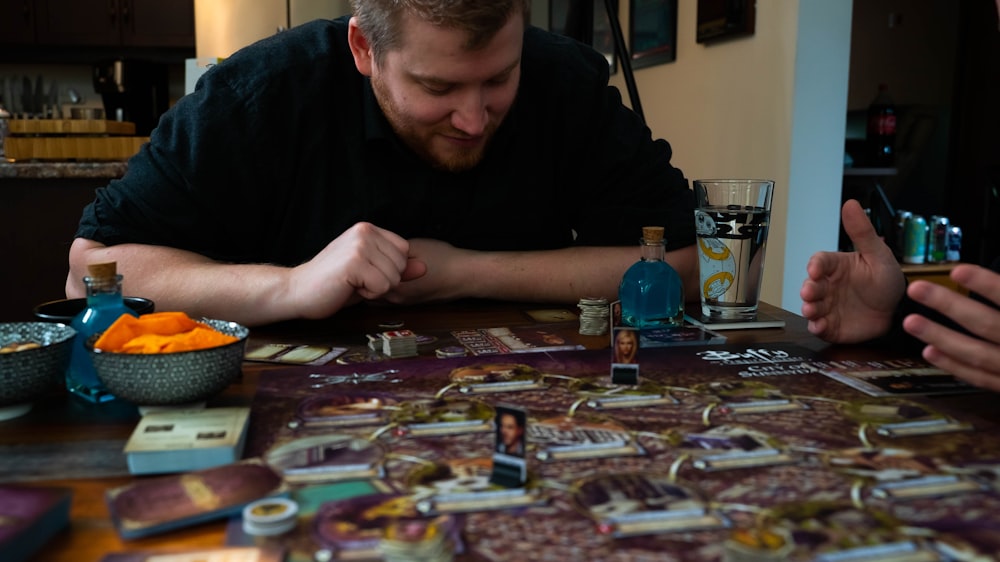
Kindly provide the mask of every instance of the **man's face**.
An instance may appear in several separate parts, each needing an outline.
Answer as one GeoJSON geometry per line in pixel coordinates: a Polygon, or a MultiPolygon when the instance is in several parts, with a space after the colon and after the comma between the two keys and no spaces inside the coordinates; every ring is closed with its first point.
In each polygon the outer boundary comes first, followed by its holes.
{"type": "Polygon", "coordinates": [[[386,52],[381,64],[371,61],[371,81],[378,102],[397,135],[413,150],[433,166],[450,171],[464,171],[480,163],[488,144],[513,104],[519,83],[523,25],[520,15],[514,15],[484,48],[471,52],[464,50],[465,32],[436,27],[412,16],[405,18],[402,48],[386,52]]]}
{"type": "Polygon", "coordinates": [[[501,425],[500,430],[502,442],[509,447],[515,445],[519,440],[522,432],[513,414],[503,414],[501,417],[501,425]]]}

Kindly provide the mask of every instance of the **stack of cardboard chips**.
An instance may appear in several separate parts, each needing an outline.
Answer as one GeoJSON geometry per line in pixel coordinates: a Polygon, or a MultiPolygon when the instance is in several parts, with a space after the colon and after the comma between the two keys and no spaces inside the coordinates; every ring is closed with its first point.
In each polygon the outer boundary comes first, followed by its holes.
{"type": "Polygon", "coordinates": [[[454,556],[454,545],[448,539],[447,533],[441,518],[427,519],[396,521],[389,525],[379,545],[379,549],[385,562],[444,562],[451,561],[454,556]]]}
{"type": "Polygon", "coordinates": [[[579,300],[578,307],[581,310],[579,334],[584,335],[602,335],[606,334],[608,330],[609,312],[609,307],[607,299],[600,297],[586,297],[579,300]]]}
{"type": "Polygon", "coordinates": [[[409,330],[397,330],[382,332],[382,353],[387,356],[396,358],[401,357],[410,357],[418,355],[416,334],[409,330]]]}

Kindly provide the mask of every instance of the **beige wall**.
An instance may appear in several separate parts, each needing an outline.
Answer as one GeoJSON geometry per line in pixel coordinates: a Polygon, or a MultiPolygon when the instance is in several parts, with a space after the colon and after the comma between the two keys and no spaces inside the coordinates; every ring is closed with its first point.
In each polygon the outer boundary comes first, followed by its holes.
{"type": "MultiPolygon", "coordinates": [[[[734,177],[773,179],[776,185],[772,206],[772,222],[766,259],[762,299],[775,305],[781,301],[781,273],[784,262],[784,228],[780,227],[787,222],[793,80],[796,34],[797,0],[758,0],[755,35],[709,45],[700,44],[695,41],[696,0],[680,0],[678,8],[677,58],[674,62],[636,70],[635,75],[646,120],[654,135],[669,140],[674,150],[673,164],[683,170],[688,179],[734,177]]],[[[627,3],[621,14],[623,27],[628,25],[627,3]]],[[[626,97],[623,79],[619,71],[615,79],[626,97]]]]}
{"type": "Polygon", "coordinates": [[[288,24],[288,8],[286,0],[195,0],[196,57],[227,57],[240,48],[275,33],[281,28],[286,28],[288,24]]]}
{"type": "Polygon", "coordinates": [[[240,48],[274,34],[279,30],[320,18],[335,18],[350,12],[349,0],[195,0],[196,57],[227,57],[240,48]]]}

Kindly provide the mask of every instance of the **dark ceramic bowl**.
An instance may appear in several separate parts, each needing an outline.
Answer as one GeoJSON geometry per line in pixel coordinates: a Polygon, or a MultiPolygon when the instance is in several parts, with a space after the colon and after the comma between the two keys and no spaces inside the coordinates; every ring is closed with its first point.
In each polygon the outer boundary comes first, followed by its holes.
{"type": "MultiPolygon", "coordinates": [[[[34,308],[34,315],[37,319],[50,322],[60,322],[68,325],[82,311],[86,308],[87,298],[77,298],[51,301],[39,305],[34,308]]],[[[125,296],[123,300],[127,306],[139,315],[151,313],[156,309],[153,301],[145,298],[125,296]]]]}
{"type": "Polygon", "coordinates": [[[45,322],[9,322],[0,324],[0,351],[11,344],[31,342],[38,343],[39,347],[17,351],[9,351],[0,353],[0,407],[26,405],[25,411],[35,399],[57,388],[63,383],[76,331],[64,324],[45,322]]]}
{"type": "Polygon", "coordinates": [[[96,350],[93,346],[100,334],[93,335],[83,344],[92,360],[98,378],[114,396],[140,406],[168,406],[202,402],[219,393],[240,376],[244,352],[250,329],[234,322],[202,318],[198,320],[218,331],[239,338],[235,342],[207,349],[157,354],[137,354],[119,353],[96,350]]]}

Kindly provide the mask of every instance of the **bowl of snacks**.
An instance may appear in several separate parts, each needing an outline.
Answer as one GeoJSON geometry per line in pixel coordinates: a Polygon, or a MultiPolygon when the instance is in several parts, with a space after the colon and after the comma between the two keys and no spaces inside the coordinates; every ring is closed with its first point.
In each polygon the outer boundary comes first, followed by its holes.
{"type": "Polygon", "coordinates": [[[34,401],[41,396],[58,388],[65,381],[65,371],[68,364],[76,331],[64,324],[45,322],[0,322],[0,419],[7,419],[21,415],[29,411],[34,401]]]}
{"type": "Polygon", "coordinates": [[[114,396],[140,406],[187,406],[201,403],[221,392],[239,377],[249,329],[237,323],[218,319],[192,319],[182,312],[160,312],[137,317],[122,316],[105,331],[90,337],[84,344],[92,360],[97,376],[114,396]]]}

